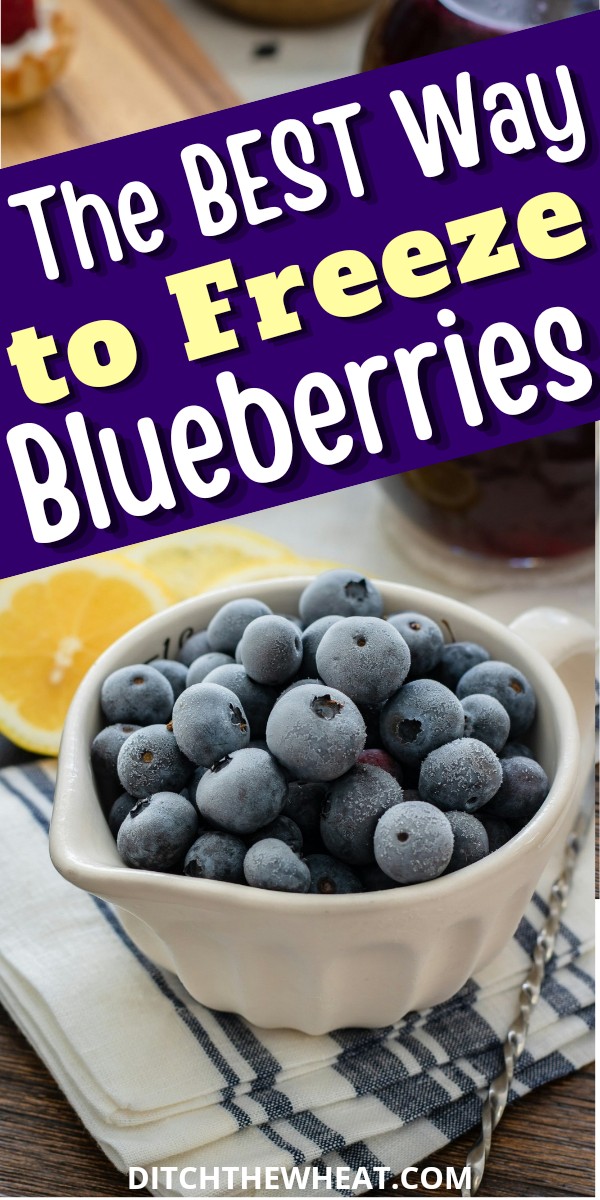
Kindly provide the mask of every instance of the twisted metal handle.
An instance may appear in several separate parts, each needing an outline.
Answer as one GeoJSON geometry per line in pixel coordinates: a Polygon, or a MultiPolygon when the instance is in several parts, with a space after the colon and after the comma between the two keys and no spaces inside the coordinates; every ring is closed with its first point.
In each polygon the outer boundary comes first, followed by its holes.
{"type": "Polygon", "coordinates": [[[518,1001],[518,1013],[508,1032],[503,1046],[504,1068],[491,1082],[482,1108],[480,1136],[467,1156],[466,1164],[470,1169],[470,1182],[462,1188],[462,1197],[473,1197],[479,1190],[490,1153],[493,1133],[504,1114],[517,1062],[523,1052],[533,1010],[539,999],[547,965],[553,956],[561,918],[571,891],[574,870],[591,821],[593,806],[586,804],[582,809],[566,842],[561,872],[551,887],[547,916],[538,934],[532,956],[532,964],[521,986],[518,1001]]]}

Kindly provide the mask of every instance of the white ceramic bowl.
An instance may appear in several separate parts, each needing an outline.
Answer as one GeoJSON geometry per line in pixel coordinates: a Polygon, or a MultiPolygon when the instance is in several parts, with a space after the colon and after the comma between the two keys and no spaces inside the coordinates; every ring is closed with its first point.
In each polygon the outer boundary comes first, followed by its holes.
{"type": "MultiPolygon", "coordinates": [[[[538,696],[538,711],[532,745],[553,784],[546,801],[531,823],[499,851],[459,872],[424,883],[380,892],[331,897],[281,893],[129,868],[122,864],[99,803],[90,763],[89,745],[102,723],[99,702],[101,683],[108,673],[123,665],[174,654],[184,631],[203,629],[224,601],[248,594],[263,600],[275,611],[294,611],[307,578],[292,578],[222,590],[181,603],[139,625],[106,651],[87,674],[75,695],[64,729],[49,847],[55,867],[71,882],[115,905],[121,922],[136,945],[162,968],[176,973],[193,997],[212,1008],[239,1013],[256,1025],[321,1033],[345,1026],[376,1027],[394,1023],[408,1011],[427,1007],[449,998],[511,938],[549,858],[565,836],[579,803],[582,767],[590,761],[589,728],[583,751],[573,704],[557,673],[525,637],[551,651],[575,684],[592,677],[593,630],[559,610],[541,609],[524,616],[510,629],[469,607],[429,591],[378,581],[387,611],[420,610],[449,626],[455,639],[481,642],[495,658],[512,662],[527,674],[538,696]]],[[[591,718],[593,705],[583,686],[580,709],[591,718]]]]}

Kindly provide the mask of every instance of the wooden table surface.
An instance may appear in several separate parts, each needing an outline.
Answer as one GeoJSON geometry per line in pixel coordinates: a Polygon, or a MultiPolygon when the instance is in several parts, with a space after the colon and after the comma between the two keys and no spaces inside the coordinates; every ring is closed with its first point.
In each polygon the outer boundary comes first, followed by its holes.
{"type": "MultiPolygon", "coordinates": [[[[7,1196],[100,1196],[117,1197],[128,1193],[126,1181],[112,1166],[85,1129],[39,1059],[0,1006],[0,1194],[7,1196]]],[[[480,1191],[480,1196],[594,1196],[594,1075],[592,1066],[540,1089],[510,1106],[495,1137],[493,1154],[480,1191]]],[[[428,1160],[439,1167],[462,1166],[474,1136],[470,1133],[428,1160]]],[[[397,1196],[419,1194],[389,1187],[382,1193],[397,1196]]]]}
{"type": "MultiPolygon", "coordinates": [[[[237,96],[159,0],[77,0],[80,29],[79,47],[67,75],[43,103],[3,120],[4,165],[53,153],[237,103],[237,96]]],[[[4,1011],[0,1007],[0,1193],[7,1196],[120,1196],[127,1192],[126,1182],[94,1143],[39,1059],[4,1011]]],[[[484,1196],[594,1196],[594,1079],[592,1066],[565,1079],[546,1086],[510,1107],[495,1138],[493,1156],[480,1193],[484,1196]]],[[[432,1164],[461,1166],[472,1141],[472,1133],[435,1155],[432,1164]]],[[[403,1195],[402,1190],[387,1187],[384,1194],[403,1195]]]]}

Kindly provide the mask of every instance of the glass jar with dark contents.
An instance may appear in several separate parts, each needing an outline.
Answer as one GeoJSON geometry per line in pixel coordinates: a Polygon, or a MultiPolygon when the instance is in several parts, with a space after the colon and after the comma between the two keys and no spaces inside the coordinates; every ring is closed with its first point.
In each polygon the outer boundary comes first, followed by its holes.
{"type": "MultiPolygon", "coordinates": [[[[440,569],[447,572],[451,556],[528,568],[585,554],[593,548],[595,517],[595,453],[593,424],[392,477],[383,484],[400,522],[403,542],[407,546],[411,530],[422,531],[421,558],[424,564],[436,556],[436,544],[448,551],[437,559],[440,569]]],[[[597,0],[383,0],[376,12],[365,50],[363,66],[364,70],[424,56],[597,9],[597,0]]]]}
{"type": "Polygon", "coordinates": [[[590,424],[396,476],[383,481],[387,494],[422,531],[440,538],[448,550],[474,556],[488,556],[526,569],[540,561],[587,551],[594,543],[595,509],[594,464],[594,425],[590,424]]]}
{"type": "Polygon", "coordinates": [[[383,0],[377,9],[364,54],[363,69],[369,69],[427,55],[595,10],[598,6],[597,0],[383,0]]]}

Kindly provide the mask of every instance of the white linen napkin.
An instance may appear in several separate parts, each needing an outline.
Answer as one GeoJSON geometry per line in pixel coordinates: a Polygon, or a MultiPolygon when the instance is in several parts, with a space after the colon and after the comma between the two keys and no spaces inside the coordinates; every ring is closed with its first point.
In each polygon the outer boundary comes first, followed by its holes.
{"type": "MultiPolygon", "coordinates": [[[[158,969],[135,948],[109,906],[64,882],[49,862],[47,839],[54,780],[52,763],[8,768],[0,772],[0,877],[3,896],[0,914],[0,999],[41,1057],[94,1138],[120,1171],[144,1167],[151,1191],[166,1195],[277,1194],[298,1195],[305,1164],[319,1172],[309,1178],[308,1194],[349,1195],[374,1185],[434,1152],[472,1126],[479,1118],[481,1089],[501,1069],[501,1043],[515,1014],[518,988],[545,911],[545,898],[559,865],[556,859],[548,868],[510,945],[450,1001],[382,1030],[344,1030],[318,1038],[287,1030],[263,1031],[232,1015],[214,1012],[193,1001],[175,977],[158,969]]],[[[518,1065],[510,1100],[593,1060],[593,837],[588,837],[525,1050],[518,1065]]]]}

